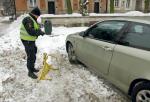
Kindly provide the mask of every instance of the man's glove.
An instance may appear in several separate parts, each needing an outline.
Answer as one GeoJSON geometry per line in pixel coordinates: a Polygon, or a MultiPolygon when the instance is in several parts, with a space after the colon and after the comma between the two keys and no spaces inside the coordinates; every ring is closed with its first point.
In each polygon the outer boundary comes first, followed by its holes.
{"type": "Polygon", "coordinates": [[[42,31],[40,35],[42,35],[42,36],[46,34],[43,32],[42,31]]]}

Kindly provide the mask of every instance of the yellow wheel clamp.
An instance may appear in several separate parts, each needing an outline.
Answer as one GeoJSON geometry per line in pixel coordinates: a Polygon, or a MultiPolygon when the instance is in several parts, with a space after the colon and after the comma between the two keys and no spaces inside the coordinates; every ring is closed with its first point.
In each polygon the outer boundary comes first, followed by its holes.
{"type": "MultiPolygon", "coordinates": [[[[52,78],[46,78],[46,76],[50,71],[54,70],[58,70],[59,72],[59,68],[55,69],[55,67],[54,69],[52,65],[47,63],[48,56],[50,56],[56,59],[57,63],[58,61],[58,60],[56,56],[52,55],[47,55],[47,53],[44,53],[43,56],[43,67],[40,71],[40,72],[38,76],[38,80],[52,80],[52,78]]],[[[59,73],[60,75],[60,72],[59,73]]]]}

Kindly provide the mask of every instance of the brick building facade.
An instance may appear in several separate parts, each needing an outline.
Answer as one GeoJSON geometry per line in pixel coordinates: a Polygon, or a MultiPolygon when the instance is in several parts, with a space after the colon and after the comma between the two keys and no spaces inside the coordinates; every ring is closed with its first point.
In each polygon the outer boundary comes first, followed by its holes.
{"type": "MultiPolygon", "coordinates": [[[[21,13],[28,12],[34,7],[37,6],[41,9],[43,13],[52,14],[65,14],[67,10],[66,6],[66,2],[65,1],[67,0],[15,0],[16,2],[16,7],[17,13],[21,13]]],[[[107,8],[106,4],[106,0],[89,0],[88,8],[88,12],[92,13],[96,12],[94,13],[102,13],[106,12],[107,8]]],[[[73,13],[78,13],[79,11],[80,6],[79,4],[79,0],[71,0],[72,10],[73,8],[73,13]]]]}
{"type": "MultiPolygon", "coordinates": [[[[38,6],[41,10],[43,13],[48,14],[66,14],[67,12],[66,0],[15,0],[16,8],[18,14],[23,13],[29,12],[33,7],[38,6]]],[[[114,0],[114,6],[115,12],[124,12],[136,10],[139,11],[144,11],[144,1],[146,0],[114,0]]],[[[103,13],[110,12],[110,0],[88,0],[89,2],[87,9],[88,7],[88,12],[91,13],[103,13]]],[[[81,0],[71,0],[71,4],[73,11],[73,13],[79,13],[80,6],[79,1],[81,0]]],[[[1,2],[6,1],[13,1],[11,0],[0,0],[0,10],[3,10],[2,5],[3,3],[1,2]]],[[[150,11],[150,4],[149,6],[149,13],[150,11]]]]}
{"type": "MultiPolygon", "coordinates": [[[[114,9],[115,13],[119,12],[119,13],[123,12],[134,11],[140,11],[144,12],[145,4],[145,0],[114,0],[114,9]]],[[[108,12],[111,12],[109,11],[110,9],[110,0],[108,0],[108,12]]],[[[149,13],[150,11],[150,5],[149,6],[149,13]]],[[[149,5],[150,3],[150,1],[150,0],[149,1],[149,5]]]]}

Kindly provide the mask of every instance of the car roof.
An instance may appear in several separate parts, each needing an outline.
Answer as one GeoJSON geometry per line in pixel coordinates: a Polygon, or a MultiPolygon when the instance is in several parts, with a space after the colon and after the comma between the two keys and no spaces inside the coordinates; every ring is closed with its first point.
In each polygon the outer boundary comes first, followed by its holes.
{"type": "Polygon", "coordinates": [[[102,21],[106,21],[112,20],[119,21],[128,21],[133,22],[142,23],[150,25],[150,18],[149,20],[147,19],[142,18],[144,19],[139,19],[135,18],[137,19],[129,18],[113,18],[111,19],[106,19],[102,21]]]}

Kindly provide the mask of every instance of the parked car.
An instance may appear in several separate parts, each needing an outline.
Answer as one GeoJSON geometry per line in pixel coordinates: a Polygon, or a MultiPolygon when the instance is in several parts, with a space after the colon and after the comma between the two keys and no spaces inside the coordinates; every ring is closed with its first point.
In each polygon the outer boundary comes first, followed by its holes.
{"type": "Polygon", "coordinates": [[[78,60],[84,64],[100,75],[107,79],[116,86],[131,97],[132,102],[150,102],[150,21],[131,19],[113,19],[109,20],[105,20],[97,23],[93,25],[85,31],[67,36],[66,41],[66,49],[68,53],[68,57],[70,62],[75,64],[78,60]]]}

